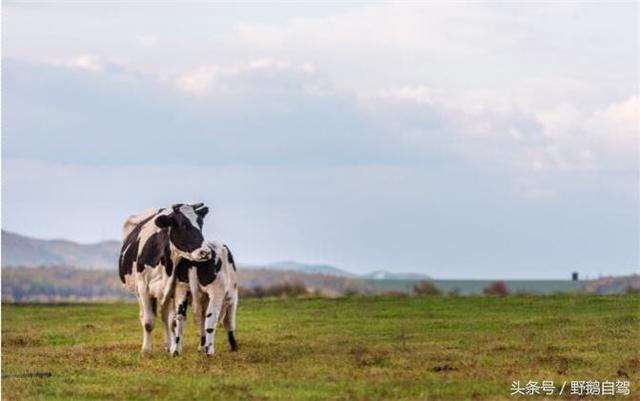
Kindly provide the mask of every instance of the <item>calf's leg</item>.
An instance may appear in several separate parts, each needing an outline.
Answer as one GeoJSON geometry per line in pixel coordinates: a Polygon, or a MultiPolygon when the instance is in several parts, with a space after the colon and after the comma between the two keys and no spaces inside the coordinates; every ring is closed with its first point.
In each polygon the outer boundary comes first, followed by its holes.
{"type": "Polygon", "coordinates": [[[209,356],[214,355],[214,340],[216,327],[218,322],[218,318],[220,315],[224,299],[224,291],[211,291],[207,291],[209,298],[209,302],[206,311],[204,328],[205,326],[205,336],[204,353],[209,356]]]}
{"type": "Polygon", "coordinates": [[[209,297],[206,293],[202,293],[199,297],[198,302],[193,302],[194,307],[194,311],[195,321],[199,329],[200,337],[199,350],[203,352],[205,351],[206,332],[205,331],[205,315],[209,301],[209,297]],[[196,315],[196,310],[195,312],[196,304],[198,309],[197,316],[196,315]]]}
{"type": "Polygon", "coordinates": [[[230,347],[231,351],[238,351],[238,346],[237,342],[235,338],[236,320],[236,313],[238,301],[237,292],[232,298],[227,308],[225,316],[223,322],[225,329],[227,332],[228,340],[230,347]]]}

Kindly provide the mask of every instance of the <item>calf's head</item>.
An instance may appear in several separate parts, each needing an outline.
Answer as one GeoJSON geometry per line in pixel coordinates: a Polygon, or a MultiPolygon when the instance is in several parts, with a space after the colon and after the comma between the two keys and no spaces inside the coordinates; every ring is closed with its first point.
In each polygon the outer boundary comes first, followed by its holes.
{"type": "Polygon", "coordinates": [[[200,262],[211,259],[212,254],[204,239],[202,232],[203,219],[208,212],[208,208],[201,203],[191,205],[183,204],[173,205],[170,213],[160,215],[156,218],[155,223],[159,228],[168,229],[169,239],[173,250],[178,252],[180,256],[193,261],[200,262]]]}

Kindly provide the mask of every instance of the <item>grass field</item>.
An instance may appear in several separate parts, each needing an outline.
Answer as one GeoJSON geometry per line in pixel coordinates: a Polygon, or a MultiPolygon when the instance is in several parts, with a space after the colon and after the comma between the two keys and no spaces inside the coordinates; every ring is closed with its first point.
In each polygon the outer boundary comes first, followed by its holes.
{"type": "MultiPolygon", "coordinates": [[[[141,332],[137,318],[138,304],[2,305],[2,376],[36,372],[51,372],[51,377],[34,378],[4,377],[2,381],[2,400],[288,400],[301,399],[324,400],[509,400],[511,381],[614,380],[618,378],[631,381],[631,395],[624,399],[637,399],[640,370],[640,297],[636,296],[557,296],[461,297],[415,297],[399,298],[373,297],[338,299],[243,300],[238,315],[240,352],[229,352],[222,329],[218,330],[216,355],[208,360],[196,351],[198,337],[190,315],[184,356],[170,359],[161,348],[162,333],[158,324],[154,333],[154,352],[150,355],[139,354],[141,332]]],[[[519,399],[543,399],[543,396],[523,396],[519,399]]],[[[556,395],[548,399],[570,398],[556,395]]]]}

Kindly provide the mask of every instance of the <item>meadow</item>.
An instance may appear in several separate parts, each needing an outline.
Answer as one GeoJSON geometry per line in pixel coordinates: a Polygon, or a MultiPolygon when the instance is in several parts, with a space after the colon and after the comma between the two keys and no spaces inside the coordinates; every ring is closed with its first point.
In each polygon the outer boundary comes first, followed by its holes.
{"type": "MultiPolygon", "coordinates": [[[[2,305],[2,400],[352,400],[473,400],[546,399],[542,395],[510,397],[511,381],[630,380],[632,393],[624,399],[638,399],[640,372],[640,298],[636,295],[601,296],[587,295],[562,295],[540,296],[512,295],[504,297],[472,296],[316,298],[300,299],[260,299],[240,300],[237,335],[241,351],[229,352],[223,328],[216,335],[216,356],[208,359],[197,352],[198,336],[189,314],[184,355],[173,358],[163,353],[161,326],[155,325],[153,354],[141,355],[139,351],[141,337],[137,303],[30,305],[2,305]],[[46,373],[44,377],[26,376],[36,372],[46,373]]],[[[547,399],[572,399],[567,393],[547,399]]]]}

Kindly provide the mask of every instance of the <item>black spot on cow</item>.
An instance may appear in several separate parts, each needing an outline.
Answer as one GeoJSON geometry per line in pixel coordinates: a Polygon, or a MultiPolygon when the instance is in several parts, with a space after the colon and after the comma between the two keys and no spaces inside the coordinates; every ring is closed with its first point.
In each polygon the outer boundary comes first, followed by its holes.
{"type": "Polygon", "coordinates": [[[178,336],[176,336],[176,344],[179,344],[180,342],[180,337],[178,336]]]}
{"type": "Polygon", "coordinates": [[[170,246],[166,246],[168,247],[165,247],[165,253],[162,260],[162,263],[165,267],[165,271],[168,276],[171,276],[173,272],[173,263],[171,257],[171,255],[170,246]]]}
{"type": "Polygon", "coordinates": [[[231,351],[236,351],[238,350],[238,346],[237,342],[235,338],[234,331],[228,331],[228,339],[231,351]]]}
{"type": "Polygon", "coordinates": [[[222,263],[220,259],[216,257],[215,253],[212,249],[213,254],[212,259],[202,262],[195,262],[182,258],[176,268],[176,274],[178,281],[188,283],[188,272],[191,267],[195,267],[197,272],[198,280],[201,285],[207,285],[211,283],[216,279],[217,275],[221,269],[222,263]]]}
{"type": "Polygon", "coordinates": [[[178,309],[178,314],[184,316],[186,316],[187,310],[188,300],[186,299],[179,304],[178,309]]]}
{"type": "Polygon", "coordinates": [[[234,259],[232,254],[230,250],[226,244],[224,246],[227,251],[228,258],[228,262],[232,265],[234,271],[236,271],[236,267],[234,259]]]}
{"type": "Polygon", "coordinates": [[[156,298],[152,298],[151,301],[151,308],[154,315],[155,316],[157,316],[157,300],[156,298]]]}
{"type": "Polygon", "coordinates": [[[136,260],[138,254],[139,238],[140,233],[145,224],[155,217],[162,209],[159,209],[157,212],[146,218],[136,225],[132,231],[128,234],[123,242],[120,255],[119,264],[119,276],[122,282],[125,283],[125,276],[132,273],[133,265],[136,260]]]}
{"type": "Polygon", "coordinates": [[[128,246],[124,248],[120,256],[119,267],[119,276],[122,283],[125,283],[125,276],[131,274],[133,270],[133,265],[138,252],[138,248],[139,242],[137,238],[128,245],[128,246]]]}
{"type": "Polygon", "coordinates": [[[212,328],[207,328],[206,331],[207,333],[211,333],[215,330],[212,328]]]}
{"type": "Polygon", "coordinates": [[[145,323],[144,326],[145,331],[149,332],[149,333],[151,332],[153,328],[152,324],[148,323],[145,323]]]}
{"type": "Polygon", "coordinates": [[[206,316],[206,318],[208,318],[212,316],[212,313],[208,313],[206,316]]]}
{"type": "Polygon", "coordinates": [[[142,272],[146,266],[154,267],[164,262],[165,256],[170,253],[169,244],[169,234],[163,230],[151,235],[145,243],[137,259],[137,271],[142,272]]]}
{"type": "Polygon", "coordinates": [[[211,259],[207,261],[203,262],[198,262],[194,263],[195,268],[196,266],[198,279],[201,285],[207,285],[211,283],[216,279],[217,275],[221,269],[222,265],[222,261],[216,257],[215,252],[211,259]]]}
{"type": "Polygon", "coordinates": [[[206,341],[206,337],[205,336],[201,336],[200,339],[200,346],[204,346],[206,341]]]}
{"type": "Polygon", "coordinates": [[[176,276],[179,282],[188,283],[188,272],[189,268],[193,265],[194,262],[192,262],[184,258],[181,258],[176,267],[176,276]]]}

